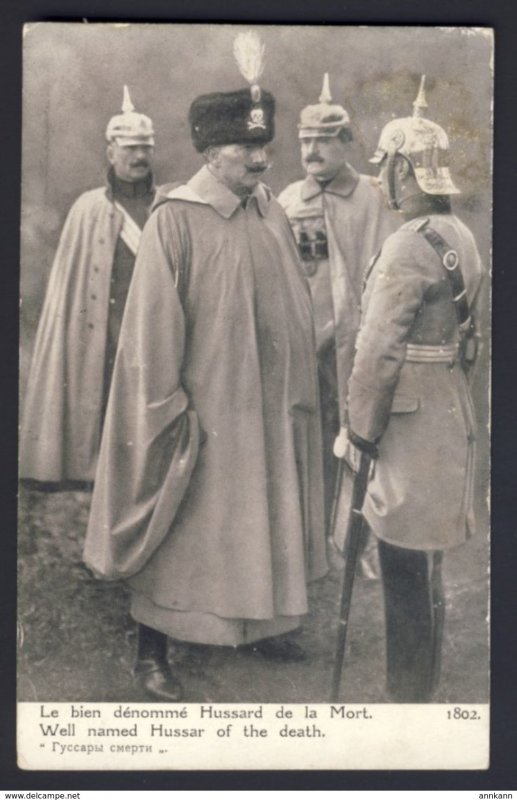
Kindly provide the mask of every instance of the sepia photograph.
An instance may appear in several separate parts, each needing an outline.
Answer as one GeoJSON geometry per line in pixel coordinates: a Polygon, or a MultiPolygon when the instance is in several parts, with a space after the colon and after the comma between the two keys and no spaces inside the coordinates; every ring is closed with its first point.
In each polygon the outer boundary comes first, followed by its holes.
{"type": "MultiPolygon", "coordinates": [[[[129,738],[136,718],[155,750],[164,736],[192,738],[188,745],[207,746],[206,724],[222,725],[232,719],[250,739],[260,719],[276,716],[291,747],[333,735],[328,727],[346,719],[365,726],[412,725],[434,714],[449,731],[432,765],[448,767],[446,745],[461,721],[462,767],[488,767],[490,523],[489,519],[492,193],[493,30],[486,28],[449,27],[28,22],[23,33],[18,585],[18,749],[39,758],[74,758],[67,741],[88,741],[96,768],[109,768],[109,729],[129,738]],[[478,722],[482,745],[470,743],[478,722]],[[30,725],[42,740],[29,745],[30,725]],[[108,728],[102,709],[111,708],[108,728]]],[[[349,768],[378,765],[375,752],[347,755],[349,768]]],[[[306,767],[342,768],[336,751],[306,767]]],[[[261,769],[278,744],[270,729],[265,738],[261,769]]],[[[418,766],[402,749],[392,766],[418,766]]],[[[189,751],[187,768],[213,763],[189,751]]],[[[270,764],[283,765],[281,751],[270,764]]]]}

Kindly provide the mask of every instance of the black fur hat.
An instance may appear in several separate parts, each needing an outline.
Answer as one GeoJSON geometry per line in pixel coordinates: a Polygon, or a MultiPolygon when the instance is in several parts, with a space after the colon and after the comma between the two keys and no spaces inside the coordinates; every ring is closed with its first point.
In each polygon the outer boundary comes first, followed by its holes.
{"type": "Polygon", "coordinates": [[[193,144],[198,152],[203,152],[209,145],[242,144],[253,144],[262,145],[271,141],[274,136],[274,121],[275,101],[273,95],[261,89],[259,101],[254,101],[249,88],[231,92],[205,94],[193,101],[189,111],[189,119],[193,144]]]}

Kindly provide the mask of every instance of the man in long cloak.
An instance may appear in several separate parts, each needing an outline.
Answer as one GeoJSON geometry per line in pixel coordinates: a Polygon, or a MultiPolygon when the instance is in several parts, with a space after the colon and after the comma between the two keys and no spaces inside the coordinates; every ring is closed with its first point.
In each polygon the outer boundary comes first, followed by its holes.
{"type": "Polygon", "coordinates": [[[53,264],[37,332],[27,386],[20,440],[20,476],[39,488],[88,488],[94,477],[103,420],[122,317],[142,228],[148,217],[155,193],[152,169],[154,134],[151,118],[135,111],[125,86],[122,113],[110,118],[106,132],[109,167],[106,186],[85,192],[76,200],[67,217],[53,264]]]}
{"type": "Polygon", "coordinates": [[[310,297],[287,218],[260,176],[267,167],[266,145],[274,135],[274,98],[255,84],[250,89],[200,96],[189,109],[192,140],[207,162],[188,183],[169,192],[157,206],[144,230],[122,326],[97,473],[84,559],[101,578],[125,578],[131,588],[131,613],[138,624],[137,681],[154,697],[173,701],[182,697],[182,686],[167,661],[167,636],[188,642],[235,646],[252,644],[266,656],[295,660],[304,656],[297,643],[282,635],[297,628],[308,610],[307,582],[326,574],[323,516],[319,403],[310,297]]]}
{"type": "MultiPolygon", "coordinates": [[[[369,263],[379,250],[385,238],[401,224],[398,216],[387,208],[375,178],[357,172],[349,161],[353,134],[349,115],[345,108],[332,100],[328,74],[325,74],[319,103],[307,106],[302,110],[298,127],[302,162],[306,177],[287,186],[277,198],[289,217],[298,245],[302,264],[309,282],[313,306],[318,362],[323,431],[323,450],[326,518],[330,515],[336,479],[337,460],[333,453],[334,438],[339,430],[347,394],[347,384],[351,372],[359,323],[363,279],[369,263]]],[[[370,549],[362,554],[360,565],[366,577],[376,577],[375,552],[370,549]]],[[[335,540],[341,545],[339,529],[335,540]]]]}

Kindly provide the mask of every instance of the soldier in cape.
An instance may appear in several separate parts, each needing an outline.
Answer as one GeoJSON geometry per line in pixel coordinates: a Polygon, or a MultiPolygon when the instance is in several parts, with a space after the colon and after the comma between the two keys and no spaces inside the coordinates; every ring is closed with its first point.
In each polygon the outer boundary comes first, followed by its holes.
{"type": "Polygon", "coordinates": [[[443,128],[423,116],[426,106],[423,79],[412,116],[393,120],[384,127],[373,162],[380,166],[380,183],[391,208],[399,210],[406,222],[387,239],[367,276],[362,305],[362,315],[346,408],[346,423],[335,446],[344,454],[348,443],[376,459],[362,512],[378,541],[385,605],[387,656],[387,687],[389,699],[395,702],[429,702],[439,681],[445,606],[441,569],[444,552],[461,544],[474,532],[473,477],[476,422],[467,374],[475,358],[477,333],[475,327],[483,270],[473,234],[451,210],[450,196],[459,193],[448,172],[449,140],[443,128]]]}
{"type": "Polygon", "coordinates": [[[139,625],[135,680],[153,697],[171,701],[182,698],[183,688],[167,657],[167,638],[208,645],[247,646],[268,657],[292,660],[303,658],[303,651],[288,634],[296,629],[308,609],[307,582],[326,573],[318,389],[310,297],[287,218],[267,186],[259,180],[268,165],[265,147],[274,137],[274,96],[259,86],[263,47],[252,33],[237,36],[234,53],[251,88],[202,95],[193,101],[189,114],[192,142],[206,163],[187,183],[170,190],[157,204],[144,230],[123,320],[101,448],[84,555],[86,562],[98,577],[126,579],[131,591],[131,614],[139,625]]]}
{"type": "MultiPolygon", "coordinates": [[[[306,177],[287,186],[278,199],[288,215],[299,249],[301,261],[309,282],[313,306],[322,415],[325,507],[329,517],[336,480],[336,459],[333,454],[333,444],[340,427],[353,360],[356,334],[359,326],[362,283],[367,266],[384,241],[400,224],[398,216],[387,208],[375,178],[358,173],[349,162],[353,134],[349,114],[343,106],[333,102],[330,90],[329,77],[326,72],[318,104],[309,105],[302,110],[298,127],[302,162],[306,177]]],[[[375,577],[375,556],[371,553],[362,555],[361,568],[368,577],[375,577]]]]}
{"type": "Polygon", "coordinates": [[[125,85],[122,112],[111,118],[106,129],[108,169],[106,186],[85,192],[74,203],[67,217],[53,264],[36,336],[24,403],[24,413],[20,439],[20,476],[39,488],[87,488],[93,480],[98,454],[103,419],[123,312],[141,233],[155,196],[153,172],[154,132],[151,119],[135,110],[125,85]]]}

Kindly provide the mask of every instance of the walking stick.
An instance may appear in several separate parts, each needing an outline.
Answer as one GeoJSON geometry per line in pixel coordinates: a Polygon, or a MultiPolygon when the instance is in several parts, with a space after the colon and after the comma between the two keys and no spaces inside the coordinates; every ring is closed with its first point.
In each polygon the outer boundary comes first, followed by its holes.
{"type": "Polygon", "coordinates": [[[344,466],[343,459],[339,458],[337,466],[335,481],[334,492],[332,502],[331,512],[328,524],[327,535],[327,539],[334,541],[334,536],[336,525],[343,478],[344,466]]]}
{"type": "Polygon", "coordinates": [[[352,494],[352,500],[347,525],[347,533],[346,540],[347,544],[345,568],[343,580],[336,652],[333,675],[330,702],[336,702],[338,697],[345,651],[347,630],[354,579],[356,570],[363,526],[362,510],[367,488],[370,470],[371,458],[368,454],[361,452],[358,469],[354,479],[352,494]]]}

